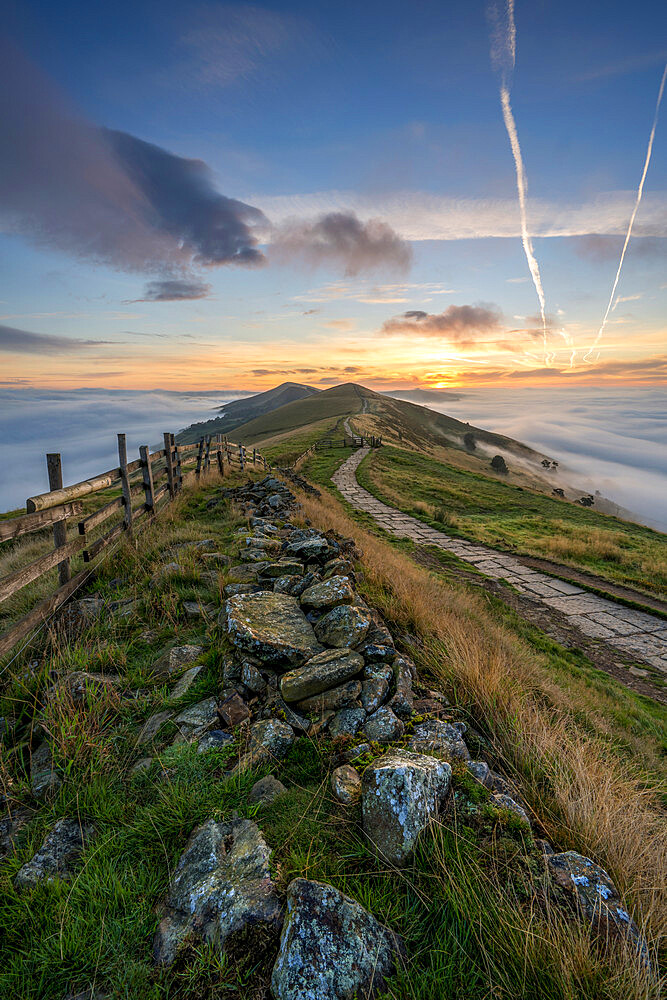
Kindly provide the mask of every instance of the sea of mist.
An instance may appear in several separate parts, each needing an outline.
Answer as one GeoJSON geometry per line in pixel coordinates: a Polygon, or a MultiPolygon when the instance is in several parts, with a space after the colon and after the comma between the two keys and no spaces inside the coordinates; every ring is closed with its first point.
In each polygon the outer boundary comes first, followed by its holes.
{"type": "Polygon", "coordinates": [[[211,419],[217,415],[216,408],[243,393],[222,390],[214,393],[88,389],[61,391],[34,389],[0,389],[0,511],[24,506],[27,497],[48,490],[45,453],[61,452],[65,484],[71,484],[118,465],[117,433],[126,433],[128,458],[132,460],[139,457],[139,445],[161,446],[163,431],[177,432],[195,421],[211,419]]]}
{"type": "Polygon", "coordinates": [[[502,433],[529,445],[561,463],[560,475],[573,485],[592,493],[596,490],[636,515],[638,521],[667,532],[667,393],[660,387],[597,388],[581,387],[466,390],[460,399],[446,401],[440,406],[429,403],[429,407],[495,432],[502,433]]]}
{"type": "MultiPolygon", "coordinates": [[[[657,387],[612,389],[577,387],[540,389],[469,389],[458,399],[448,399],[440,406],[428,404],[433,408],[529,444],[562,464],[558,475],[587,493],[597,491],[634,513],[641,522],[667,532],[667,394],[657,387]]],[[[126,432],[130,459],[138,456],[138,445],[160,446],[164,430],[176,432],[193,422],[210,419],[224,402],[248,393],[226,389],[211,393],[90,389],[59,391],[27,389],[0,389],[0,511],[24,506],[27,497],[48,489],[45,453],[53,450],[62,453],[65,483],[75,482],[117,465],[116,432],[126,432]]]]}

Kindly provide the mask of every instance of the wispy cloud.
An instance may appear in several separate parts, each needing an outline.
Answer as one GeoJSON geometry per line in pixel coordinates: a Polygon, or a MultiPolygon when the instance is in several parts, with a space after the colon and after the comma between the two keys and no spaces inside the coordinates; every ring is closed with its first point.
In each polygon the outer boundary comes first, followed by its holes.
{"type": "Polygon", "coordinates": [[[499,332],[501,322],[501,313],[492,305],[481,304],[473,305],[451,306],[440,314],[430,314],[422,310],[410,310],[385,322],[382,327],[382,333],[413,334],[430,337],[441,337],[454,342],[473,340],[475,335],[482,335],[499,332]]]}
{"type": "Polygon", "coordinates": [[[143,298],[131,300],[133,302],[158,302],[173,301],[194,300],[206,298],[211,290],[210,284],[201,282],[182,279],[167,279],[149,282],[146,286],[143,298]]]}
{"type": "Polygon", "coordinates": [[[0,324],[0,352],[45,355],[58,355],[62,353],[75,353],[79,350],[94,346],[110,344],[115,342],[100,340],[83,340],[53,335],[41,334],[6,326],[0,324]]]}
{"type": "Polygon", "coordinates": [[[363,222],[351,211],[339,211],[324,214],[313,221],[293,218],[289,219],[273,230],[271,237],[271,252],[273,259],[291,261],[297,258],[312,267],[332,263],[343,268],[346,276],[354,276],[362,272],[379,268],[405,271],[411,263],[411,248],[386,222],[376,218],[363,222]]]}

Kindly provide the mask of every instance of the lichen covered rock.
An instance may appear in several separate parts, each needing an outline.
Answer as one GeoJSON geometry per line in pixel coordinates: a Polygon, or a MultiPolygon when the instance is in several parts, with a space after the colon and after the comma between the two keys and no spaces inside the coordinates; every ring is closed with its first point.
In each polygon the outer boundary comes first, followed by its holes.
{"type": "Polygon", "coordinates": [[[382,706],[369,716],[364,725],[364,733],[367,739],[381,743],[388,743],[400,739],[404,733],[404,724],[388,706],[382,706]]]}
{"type": "Polygon", "coordinates": [[[316,609],[332,608],[353,603],[355,596],[348,578],[341,576],[334,576],[327,580],[316,584],[305,590],[301,596],[301,605],[316,609]]]}
{"type": "Polygon", "coordinates": [[[470,759],[470,754],[464,741],[458,726],[438,719],[429,718],[415,726],[408,744],[409,749],[418,753],[423,753],[441,757],[446,760],[457,759],[466,761],[470,759]]]}
{"type": "Polygon", "coordinates": [[[14,884],[17,889],[32,888],[40,882],[58,879],[68,880],[72,877],[75,867],[84,848],[96,836],[92,824],[82,823],[77,819],[61,818],[55,824],[32,859],[20,868],[15,877],[14,884]]]}
{"type": "Polygon", "coordinates": [[[364,641],[371,623],[370,615],[361,608],[350,605],[340,605],[327,613],[318,621],[315,627],[315,634],[318,640],[326,646],[340,648],[351,648],[357,646],[364,641]]]}
{"type": "Polygon", "coordinates": [[[175,870],[165,905],[166,914],[161,921],[155,936],[153,948],[155,961],[164,965],[172,963],[185,936],[196,936],[224,951],[230,936],[259,927],[278,933],[282,920],[282,906],[271,877],[269,867],[270,850],[254,822],[242,819],[224,823],[209,820],[193,832],[175,870]]]}
{"type": "Polygon", "coordinates": [[[304,666],[284,674],[280,683],[281,693],[286,702],[298,702],[334,687],[356,676],[364,666],[362,657],[348,649],[337,650],[326,650],[309,659],[304,666]]]}
{"type": "Polygon", "coordinates": [[[363,830],[377,854],[392,864],[401,865],[409,858],[420,834],[438,813],[450,786],[452,772],[449,764],[432,757],[404,750],[389,751],[365,770],[362,781],[363,830]]]}
{"type": "Polygon", "coordinates": [[[357,770],[352,766],[348,764],[344,764],[334,769],[331,776],[331,785],[333,793],[338,800],[345,804],[354,804],[361,797],[361,779],[357,770]]]}
{"type": "Polygon", "coordinates": [[[231,641],[238,649],[265,664],[280,666],[298,665],[314,655],[320,648],[312,627],[301,610],[296,599],[290,595],[266,591],[254,594],[238,595],[227,600],[225,617],[227,632],[231,641]]]}
{"type": "Polygon", "coordinates": [[[401,940],[356,902],[333,887],[324,883],[298,878],[289,884],[287,896],[287,909],[278,954],[272,974],[271,991],[275,1000],[354,1000],[358,997],[373,998],[382,989],[385,978],[392,974],[403,952],[401,940]]]}

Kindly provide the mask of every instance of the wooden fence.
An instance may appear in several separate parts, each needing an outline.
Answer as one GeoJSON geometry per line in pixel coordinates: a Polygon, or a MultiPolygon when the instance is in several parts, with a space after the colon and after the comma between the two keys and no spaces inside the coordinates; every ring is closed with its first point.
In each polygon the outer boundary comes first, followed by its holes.
{"type": "Polygon", "coordinates": [[[128,462],[125,434],[117,434],[119,462],[117,467],[70,486],[64,486],[60,454],[46,455],[49,484],[49,492],[28,498],[25,514],[0,520],[0,544],[52,526],[53,547],[31,563],[0,579],[0,604],[57,567],[58,582],[56,591],[38,604],[0,636],[0,659],[9,653],[18,642],[36,628],[88,579],[100,554],[125,533],[131,534],[143,522],[151,519],[180,492],[185,482],[196,479],[214,467],[224,477],[226,467],[234,465],[242,470],[247,466],[272,468],[271,464],[256,450],[231,442],[223,435],[208,435],[195,444],[179,445],[171,433],[164,433],[164,449],[150,453],[148,446],[140,446],[138,460],[128,462]],[[81,555],[85,567],[72,576],[71,561],[81,555]]]}

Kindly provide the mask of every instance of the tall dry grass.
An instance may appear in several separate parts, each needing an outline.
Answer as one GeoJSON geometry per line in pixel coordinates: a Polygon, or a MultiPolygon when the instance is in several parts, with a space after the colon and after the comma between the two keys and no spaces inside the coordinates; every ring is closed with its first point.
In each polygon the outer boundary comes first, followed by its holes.
{"type": "Polygon", "coordinates": [[[640,776],[610,754],[607,746],[574,723],[566,694],[550,677],[538,655],[492,617],[478,596],[451,588],[351,520],[330,496],[324,502],[301,496],[305,514],[321,529],[333,529],[354,539],[363,552],[364,587],[380,610],[413,638],[413,652],[421,667],[446,684],[492,743],[499,760],[513,772],[547,837],[562,849],[574,849],[596,860],[611,874],[640,925],[656,947],[664,935],[667,863],[666,822],[655,793],[645,787],[640,776]]]}

